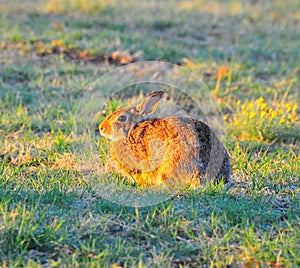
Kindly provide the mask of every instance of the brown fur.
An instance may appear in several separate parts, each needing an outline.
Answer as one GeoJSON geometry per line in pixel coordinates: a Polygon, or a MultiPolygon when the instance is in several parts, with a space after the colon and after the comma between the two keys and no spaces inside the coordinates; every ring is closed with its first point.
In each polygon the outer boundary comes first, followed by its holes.
{"type": "Polygon", "coordinates": [[[200,184],[200,178],[207,174],[217,181],[223,178],[228,182],[230,170],[229,158],[225,148],[219,140],[211,131],[207,125],[201,122],[190,118],[170,116],[158,119],[150,119],[146,120],[145,115],[151,114],[155,110],[162,95],[162,92],[154,92],[145,99],[141,106],[118,110],[106,118],[99,126],[101,134],[111,140],[110,145],[110,157],[106,164],[106,171],[115,171],[125,176],[133,178],[138,185],[188,185],[197,188],[200,184]],[[120,115],[127,119],[126,122],[119,122],[120,115]],[[211,154],[214,154],[213,159],[211,154]]]}

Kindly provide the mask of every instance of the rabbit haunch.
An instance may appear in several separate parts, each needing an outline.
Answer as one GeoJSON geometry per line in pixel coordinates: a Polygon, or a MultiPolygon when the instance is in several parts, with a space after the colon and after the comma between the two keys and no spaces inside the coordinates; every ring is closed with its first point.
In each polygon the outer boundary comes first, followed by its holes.
{"type": "Polygon", "coordinates": [[[154,92],[147,96],[141,105],[137,107],[120,109],[108,116],[99,126],[100,132],[105,137],[110,140],[110,156],[105,166],[106,171],[114,171],[124,176],[133,178],[139,185],[180,184],[190,185],[194,187],[198,187],[201,179],[205,176],[216,181],[223,179],[227,182],[230,174],[230,170],[229,157],[226,150],[218,138],[211,131],[207,125],[199,121],[189,118],[172,116],[155,119],[148,119],[145,117],[155,111],[163,94],[160,90],[160,92],[154,92]]]}

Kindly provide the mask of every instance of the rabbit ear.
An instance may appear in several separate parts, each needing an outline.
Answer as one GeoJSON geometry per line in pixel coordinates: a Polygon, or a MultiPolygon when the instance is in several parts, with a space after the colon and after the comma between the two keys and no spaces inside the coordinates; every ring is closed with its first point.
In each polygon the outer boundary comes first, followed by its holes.
{"type": "Polygon", "coordinates": [[[139,110],[140,114],[144,115],[153,113],[157,109],[159,102],[161,99],[163,95],[163,93],[162,91],[158,91],[150,94],[146,97],[141,105],[140,104],[139,110]]]}

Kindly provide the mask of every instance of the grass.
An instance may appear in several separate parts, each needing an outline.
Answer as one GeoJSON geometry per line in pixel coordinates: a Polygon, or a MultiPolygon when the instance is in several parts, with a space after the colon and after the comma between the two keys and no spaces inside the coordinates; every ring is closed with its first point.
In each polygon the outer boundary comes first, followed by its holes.
{"type": "Polygon", "coordinates": [[[300,243],[299,117],[299,82],[299,40],[300,6],[297,0],[283,1],[177,1],[173,6],[169,2],[111,1],[51,1],[27,1],[20,3],[0,3],[0,111],[0,266],[5,267],[191,267],[257,266],[288,267],[300,267],[300,243]],[[76,108],[87,86],[102,75],[122,64],[141,60],[161,60],[182,65],[202,78],[214,94],[224,115],[227,130],[226,145],[231,156],[233,167],[232,181],[228,187],[209,185],[197,190],[184,191],[159,204],[139,208],[121,206],[103,198],[82,170],[78,168],[74,152],[78,139],[73,131],[76,108]],[[266,115],[273,116],[270,126],[260,110],[252,105],[261,98],[267,107],[266,115]],[[283,105],[284,123],[279,105],[283,105]],[[243,122],[250,122],[248,129],[243,122]]]}

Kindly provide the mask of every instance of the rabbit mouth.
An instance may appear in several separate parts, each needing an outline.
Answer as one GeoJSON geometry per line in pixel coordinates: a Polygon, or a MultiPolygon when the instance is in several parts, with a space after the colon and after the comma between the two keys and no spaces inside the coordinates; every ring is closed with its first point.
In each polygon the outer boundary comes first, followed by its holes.
{"type": "Polygon", "coordinates": [[[112,134],[110,134],[103,132],[100,131],[101,136],[102,136],[109,140],[113,140],[113,138],[112,134]]]}
{"type": "Polygon", "coordinates": [[[115,137],[113,134],[103,133],[100,132],[101,136],[102,136],[111,142],[115,141],[120,140],[120,137],[115,137]]]}

